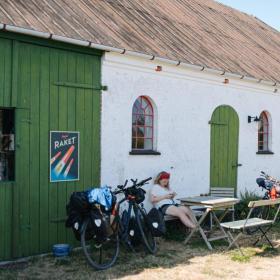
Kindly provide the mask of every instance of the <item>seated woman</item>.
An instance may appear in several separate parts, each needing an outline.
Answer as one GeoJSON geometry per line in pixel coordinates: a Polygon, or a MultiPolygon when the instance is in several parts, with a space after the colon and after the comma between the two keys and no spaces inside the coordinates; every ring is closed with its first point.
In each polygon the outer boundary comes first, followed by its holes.
{"type": "Polygon", "coordinates": [[[181,221],[186,227],[191,229],[195,227],[195,223],[193,222],[191,217],[190,208],[183,206],[181,206],[175,202],[174,198],[177,194],[171,190],[169,185],[170,173],[164,172],[159,173],[154,182],[154,186],[150,189],[150,199],[152,204],[163,212],[161,213],[173,216],[178,217],[181,221]]]}

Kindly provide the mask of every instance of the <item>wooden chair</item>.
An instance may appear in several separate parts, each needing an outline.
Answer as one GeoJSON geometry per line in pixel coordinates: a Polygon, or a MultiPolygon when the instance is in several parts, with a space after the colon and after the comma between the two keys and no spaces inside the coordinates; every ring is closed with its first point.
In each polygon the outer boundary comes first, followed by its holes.
{"type": "MultiPolygon", "coordinates": [[[[230,198],[234,198],[235,196],[235,188],[229,187],[212,187],[214,188],[210,188],[210,196],[225,198],[227,197],[230,198]]],[[[228,209],[232,216],[232,221],[234,221],[235,217],[235,212],[234,205],[232,208],[228,209]]],[[[212,225],[212,217],[210,221],[211,227],[212,225]]]]}
{"type": "Polygon", "coordinates": [[[227,249],[229,250],[232,246],[236,246],[240,251],[243,254],[237,242],[241,236],[248,235],[248,229],[253,228],[257,229],[253,234],[261,233],[258,239],[254,243],[254,245],[258,244],[264,237],[273,249],[273,244],[269,239],[267,235],[268,232],[276,222],[279,213],[280,207],[280,199],[272,199],[270,200],[265,200],[253,201],[249,202],[248,206],[250,210],[246,219],[223,223],[221,225],[227,232],[229,239],[230,243],[227,249]],[[270,206],[277,206],[278,206],[273,219],[267,219],[252,217],[251,216],[255,208],[270,206]],[[231,231],[238,231],[239,233],[234,237],[231,231]]]}

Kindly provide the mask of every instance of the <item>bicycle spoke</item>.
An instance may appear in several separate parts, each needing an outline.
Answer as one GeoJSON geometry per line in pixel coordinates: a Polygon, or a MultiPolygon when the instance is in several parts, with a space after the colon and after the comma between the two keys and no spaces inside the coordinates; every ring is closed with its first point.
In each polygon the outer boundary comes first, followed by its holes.
{"type": "Polygon", "coordinates": [[[87,221],[81,236],[81,242],[84,253],[90,265],[99,270],[106,269],[112,266],[115,262],[119,253],[119,243],[118,232],[113,232],[111,236],[103,242],[98,240],[93,236],[89,239],[86,238],[86,230],[88,225],[88,221],[87,221]]]}

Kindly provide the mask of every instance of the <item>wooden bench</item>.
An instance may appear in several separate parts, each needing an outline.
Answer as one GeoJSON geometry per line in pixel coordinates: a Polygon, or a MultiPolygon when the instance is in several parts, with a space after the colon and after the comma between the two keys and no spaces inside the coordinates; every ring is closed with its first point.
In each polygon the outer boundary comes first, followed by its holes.
{"type": "Polygon", "coordinates": [[[243,254],[237,242],[242,235],[248,235],[248,229],[252,228],[256,229],[253,234],[261,233],[261,235],[254,243],[254,245],[258,244],[264,237],[273,249],[273,244],[269,239],[267,235],[268,232],[272,227],[275,223],[280,209],[280,199],[272,199],[270,200],[265,200],[253,201],[249,202],[248,206],[250,210],[246,219],[223,223],[220,225],[226,230],[230,240],[230,243],[228,247],[228,251],[232,246],[236,246],[240,251],[243,254]],[[276,211],[273,219],[267,219],[252,217],[251,216],[255,208],[270,206],[275,206],[278,205],[277,211],[276,211]],[[234,237],[231,231],[238,231],[239,233],[234,237]]]}

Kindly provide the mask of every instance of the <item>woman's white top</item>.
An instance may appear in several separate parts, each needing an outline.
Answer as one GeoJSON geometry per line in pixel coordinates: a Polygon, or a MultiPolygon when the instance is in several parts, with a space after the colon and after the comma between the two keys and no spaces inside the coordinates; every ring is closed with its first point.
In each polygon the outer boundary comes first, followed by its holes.
{"type": "MultiPolygon", "coordinates": [[[[152,197],[153,196],[157,196],[155,197],[162,196],[169,194],[173,192],[169,187],[169,189],[159,186],[161,185],[155,184],[155,186],[154,184],[150,190],[150,201],[152,197]]],[[[164,199],[154,204],[157,208],[159,208],[165,204],[173,204],[178,203],[173,199],[164,199]]]]}

